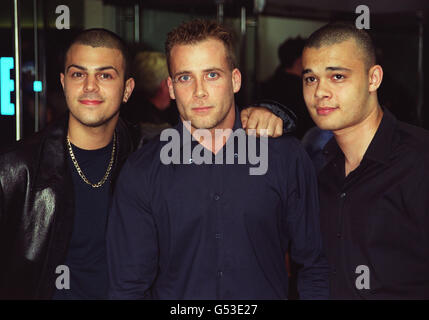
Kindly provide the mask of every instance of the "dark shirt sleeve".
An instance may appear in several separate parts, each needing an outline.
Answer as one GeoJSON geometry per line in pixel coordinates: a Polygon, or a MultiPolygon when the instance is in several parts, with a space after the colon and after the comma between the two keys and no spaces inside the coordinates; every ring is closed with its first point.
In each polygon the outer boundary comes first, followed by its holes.
{"type": "Polygon", "coordinates": [[[298,289],[301,299],[329,299],[329,269],[326,258],[323,251],[320,228],[317,180],[312,162],[301,147],[297,149],[297,156],[294,161],[289,167],[288,173],[287,204],[287,214],[286,219],[287,227],[291,240],[291,257],[297,264],[301,266],[298,272],[298,289]]]}
{"type": "Polygon", "coordinates": [[[283,133],[290,133],[296,131],[296,115],[287,107],[276,101],[272,100],[259,100],[241,109],[245,109],[251,107],[262,107],[267,109],[280,118],[283,122],[283,133]]]}
{"type": "Polygon", "coordinates": [[[156,276],[158,261],[158,247],[156,227],[150,208],[148,199],[149,191],[147,180],[141,172],[141,168],[135,168],[128,160],[122,169],[115,189],[107,230],[107,254],[109,273],[109,299],[150,299],[150,288],[156,276]]]}

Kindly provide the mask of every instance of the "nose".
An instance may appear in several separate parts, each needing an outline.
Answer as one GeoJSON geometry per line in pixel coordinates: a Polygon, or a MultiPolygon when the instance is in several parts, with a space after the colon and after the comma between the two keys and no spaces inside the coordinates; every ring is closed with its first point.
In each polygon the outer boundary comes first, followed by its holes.
{"type": "Polygon", "coordinates": [[[207,96],[206,83],[205,85],[204,79],[200,78],[198,80],[197,78],[195,82],[194,93],[194,97],[197,98],[203,98],[207,96]]]}
{"type": "Polygon", "coordinates": [[[97,91],[98,89],[98,85],[97,80],[95,76],[96,75],[88,75],[85,80],[84,85],[84,91],[86,92],[90,92],[97,91]]]}
{"type": "Polygon", "coordinates": [[[328,85],[324,79],[320,79],[317,85],[315,93],[315,97],[320,99],[325,98],[330,98],[331,96],[331,92],[328,86],[328,85]]]}

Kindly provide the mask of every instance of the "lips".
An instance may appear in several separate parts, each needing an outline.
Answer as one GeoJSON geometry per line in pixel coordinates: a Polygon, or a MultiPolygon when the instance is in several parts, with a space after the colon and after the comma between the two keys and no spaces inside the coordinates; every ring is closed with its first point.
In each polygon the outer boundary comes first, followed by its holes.
{"type": "Polygon", "coordinates": [[[193,111],[199,113],[203,113],[208,111],[213,108],[210,106],[202,106],[200,107],[192,108],[193,111]]]}
{"type": "Polygon", "coordinates": [[[316,110],[318,115],[327,115],[333,112],[337,109],[339,108],[337,107],[317,107],[316,110]]]}
{"type": "Polygon", "coordinates": [[[93,100],[85,99],[83,100],[79,100],[80,103],[87,105],[97,105],[102,103],[104,101],[100,100],[93,100]]]}

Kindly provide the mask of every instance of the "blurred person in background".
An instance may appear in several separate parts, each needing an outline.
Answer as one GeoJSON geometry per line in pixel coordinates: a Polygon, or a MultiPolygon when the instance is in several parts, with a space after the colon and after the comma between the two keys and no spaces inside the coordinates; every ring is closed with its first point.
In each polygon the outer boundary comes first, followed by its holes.
{"type": "Polygon", "coordinates": [[[305,40],[300,37],[286,39],[278,48],[278,55],[280,63],[275,72],[268,80],[261,84],[260,93],[259,95],[261,99],[267,99],[277,101],[291,109],[295,114],[297,118],[296,125],[296,129],[293,134],[299,139],[303,137],[306,131],[315,125],[307,111],[303,97],[302,88],[302,60],[301,56],[305,40]]]}
{"type": "Polygon", "coordinates": [[[126,107],[121,111],[121,115],[134,125],[137,126],[137,133],[135,138],[138,145],[142,145],[154,137],[161,133],[163,129],[176,125],[179,119],[179,115],[175,103],[171,103],[167,84],[168,72],[165,54],[158,52],[145,51],[137,53],[133,65],[133,76],[136,81],[136,88],[126,107]]]}

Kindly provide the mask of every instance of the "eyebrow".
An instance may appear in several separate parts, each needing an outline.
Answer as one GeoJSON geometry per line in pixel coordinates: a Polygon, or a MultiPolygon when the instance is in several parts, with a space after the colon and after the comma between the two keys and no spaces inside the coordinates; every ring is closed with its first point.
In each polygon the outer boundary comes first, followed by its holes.
{"type": "MultiPolygon", "coordinates": [[[[203,72],[210,72],[215,71],[223,73],[225,72],[223,70],[219,68],[214,67],[212,68],[208,68],[203,70],[203,72]]],[[[178,72],[173,75],[173,78],[177,78],[175,77],[180,76],[185,74],[189,74],[193,73],[191,71],[183,70],[178,72]]]]}
{"type": "MultiPolygon", "coordinates": [[[[351,70],[351,69],[343,67],[330,66],[325,68],[325,71],[343,71],[350,72],[351,70]]],[[[313,72],[312,69],[305,69],[302,71],[302,75],[313,72]]]]}
{"type": "MultiPolygon", "coordinates": [[[[99,67],[94,70],[98,71],[113,70],[119,75],[119,73],[117,69],[112,66],[102,66],[104,67],[99,67]]],[[[81,70],[85,71],[89,70],[85,67],[74,64],[72,64],[68,66],[66,70],[67,71],[71,68],[73,67],[78,69],[81,70]]]]}
{"type": "Polygon", "coordinates": [[[334,67],[328,67],[324,69],[327,71],[347,71],[347,72],[351,71],[351,69],[343,67],[338,67],[332,66],[334,67]]]}

